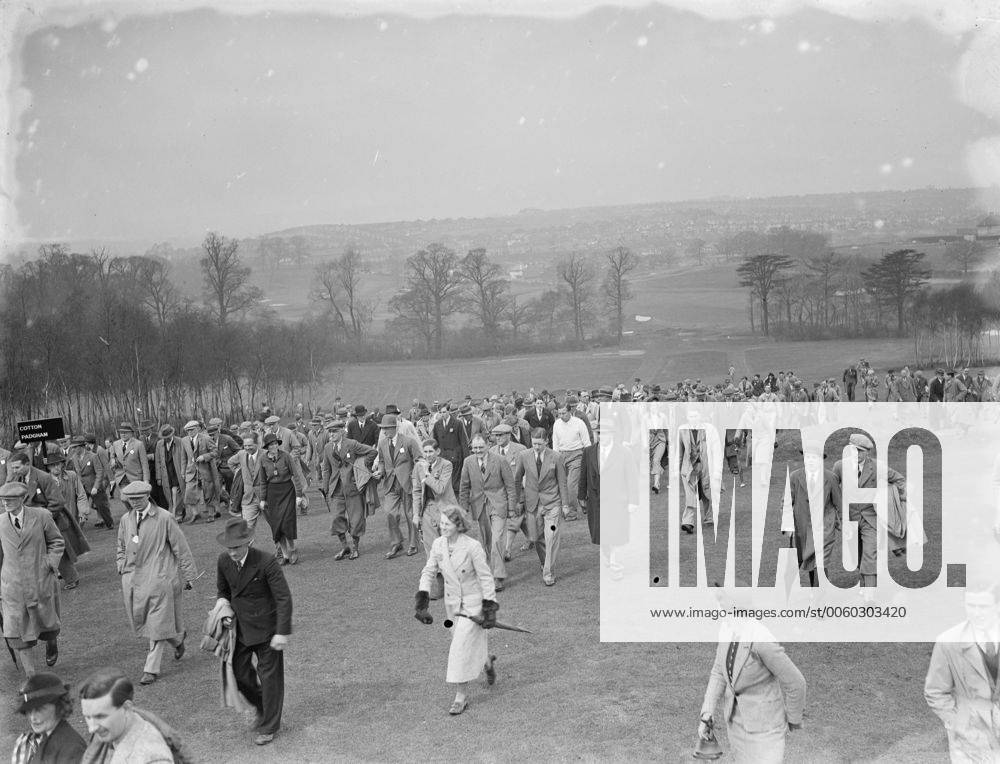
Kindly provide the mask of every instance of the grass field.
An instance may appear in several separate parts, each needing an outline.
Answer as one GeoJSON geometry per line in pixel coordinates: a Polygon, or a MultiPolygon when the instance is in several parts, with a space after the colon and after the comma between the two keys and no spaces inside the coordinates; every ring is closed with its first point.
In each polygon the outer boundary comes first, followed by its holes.
{"type": "MultiPolygon", "coordinates": [[[[300,521],[301,564],[286,569],[295,602],[294,632],[286,663],[286,706],[282,732],[269,748],[255,749],[245,719],[221,706],[215,658],[197,649],[201,624],[215,599],[216,534],[221,524],[185,528],[199,565],[207,573],[184,598],[185,621],[191,635],[188,654],[179,664],[166,657],[162,679],[150,688],[137,687],[137,701],[177,725],[201,761],[386,761],[475,759],[680,761],[689,761],[714,646],[702,644],[601,644],[599,640],[599,557],[582,522],[566,524],[554,588],[543,587],[535,553],[516,552],[507,588],[500,596],[500,617],[533,630],[532,636],[493,631],[490,649],[499,655],[497,686],[475,688],[468,712],[454,719],[446,713],[453,694],[443,681],[449,639],[439,602],[431,608],[436,624],[422,627],[411,615],[423,555],[384,561],[388,537],[382,512],[371,518],[359,561],[332,561],[339,546],[328,534],[330,519],[319,496],[311,493],[312,513],[300,521]]],[[[342,368],[321,395],[324,406],[337,394],[372,405],[512,389],[586,387],[629,380],[632,376],[667,384],[686,377],[719,380],[732,362],[741,373],[791,367],[808,379],[840,374],[845,364],[863,355],[881,367],[906,360],[906,349],[887,342],[849,342],[762,344],[752,338],[703,332],[659,337],[626,349],[467,362],[373,364],[342,368]]],[[[788,653],[806,672],[810,688],[804,729],[789,739],[788,762],[884,761],[930,762],[947,761],[944,729],[926,707],[921,690],[931,645],[788,644],[788,653]]],[[[93,668],[113,663],[139,678],[146,647],[127,627],[115,565],[112,533],[87,529],[93,551],[81,559],[82,585],[62,597],[63,631],[58,670],[66,681],[78,682],[93,668]]],[[[12,702],[0,707],[0,754],[9,750],[24,721],[11,712],[12,702]]],[[[0,667],[0,689],[12,699],[20,679],[9,662],[0,667]]],[[[267,526],[260,526],[257,537],[267,549],[267,526]]],[[[84,729],[78,712],[73,725],[84,729]]]]}
{"type": "MultiPolygon", "coordinates": [[[[534,553],[518,552],[510,566],[509,588],[500,595],[500,618],[532,629],[532,635],[493,631],[490,650],[498,654],[499,679],[495,687],[475,686],[468,712],[454,719],[446,713],[453,694],[443,682],[449,640],[440,603],[433,603],[434,625],[424,627],[412,618],[413,600],[423,556],[382,559],[388,540],[381,512],[372,518],[358,561],[332,561],[337,545],[328,534],[329,517],[314,494],[312,513],[300,522],[301,563],[285,569],[294,597],[294,631],[286,662],[286,701],[282,731],[269,748],[255,748],[243,717],[220,706],[217,659],[197,649],[201,622],[214,601],[215,534],[221,523],[186,529],[199,566],[207,573],[184,598],[185,619],[190,635],[188,655],[178,663],[166,657],[161,680],[148,688],[137,686],[137,702],[163,716],[182,731],[200,761],[271,761],[540,760],[688,761],[714,646],[703,644],[600,644],[598,634],[599,562],[583,522],[566,523],[555,588],[543,587],[534,553]]],[[[804,729],[790,738],[787,761],[945,761],[944,731],[923,703],[921,688],[931,646],[792,644],[786,649],[807,674],[810,692],[804,729]]],[[[58,670],[66,681],[80,681],[91,668],[114,663],[138,679],[146,647],[126,627],[110,532],[89,531],[94,550],[81,560],[82,585],[63,597],[63,632],[58,670]]],[[[0,750],[8,751],[23,725],[7,703],[0,713],[0,750]]],[[[12,698],[19,678],[8,662],[0,671],[5,696],[12,698]]],[[[266,529],[258,528],[258,540],[266,548],[266,529]]],[[[84,729],[78,713],[73,726],[84,729]]]]}

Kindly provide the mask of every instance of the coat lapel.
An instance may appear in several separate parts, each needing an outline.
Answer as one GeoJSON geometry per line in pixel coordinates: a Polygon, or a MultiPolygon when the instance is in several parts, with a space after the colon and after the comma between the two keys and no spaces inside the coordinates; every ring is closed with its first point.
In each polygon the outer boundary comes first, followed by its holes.
{"type": "Polygon", "coordinates": [[[233,595],[237,595],[243,590],[253,577],[257,569],[257,560],[251,547],[245,560],[242,570],[237,570],[236,562],[230,559],[229,563],[232,567],[235,575],[235,583],[233,587],[233,595]]]}

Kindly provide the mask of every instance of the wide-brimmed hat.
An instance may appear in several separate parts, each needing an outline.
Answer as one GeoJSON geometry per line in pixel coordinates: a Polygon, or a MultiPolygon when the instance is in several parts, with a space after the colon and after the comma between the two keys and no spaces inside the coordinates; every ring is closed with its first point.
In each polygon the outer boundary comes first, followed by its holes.
{"type": "Polygon", "coordinates": [[[70,692],[70,685],[63,682],[60,677],[52,673],[42,672],[28,677],[18,691],[19,700],[18,713],[25,714],[32,710],[50,703],[54,703],[65,696],[70,692]]]}
{"type": "Polygon", "coordinates": [[[378,426],[383,429],[389,428],[393,428],[397,427],[397,416],[394,414],[385,414],[382,418],[378,426]]]}
{"type": "Polygon", "coordinates": [[[215,536],[219,544],[227,548],[238,547],[248,543],[253,539],[254,535],[247,523],[242,517],[230,517],[227,521],[226,525],[223,531],[215,536]]]}
{"type": "Polygon", "coordinates": [[[272,433],[268,433],[264,436],[262,445],[266,449],[270,444],[275,443],[282,446],[282,441],[276,434],[272,433]]]}

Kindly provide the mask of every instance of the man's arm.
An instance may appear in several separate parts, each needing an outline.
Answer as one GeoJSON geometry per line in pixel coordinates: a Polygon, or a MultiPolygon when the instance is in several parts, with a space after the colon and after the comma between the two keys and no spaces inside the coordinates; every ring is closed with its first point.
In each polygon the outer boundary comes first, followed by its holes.
{"type": "Polygon", "coordinates": [[[773,642],[753,642],[753,649],[763,663],[777,679],[781,687],[785,705],[786,719],[789,724],[801,725],[806,695],[806,682],[800,671],[788,656],[781,644],[773,642]]]}
{"type": "Polygon", "coordinates": [[[224,551],[219,557],[217,563],[217,598],[224,599],[228,602],[231,601],[231,588],[229,582],[224,573],[224,566],[229,558],[224,551]]]}
{"type": "Polygon", "coordinates": [[[149,459],[142,439],[138,439],[138,446],[136,450],[140,463],[143,481],[148,483],[150,479],[149,459]]]}
{"type": "Polygon", "coordinates": [[[46,513],[43,517],[43,530],[46,548],[47,563],[55,576],[59,576],[58,566],[63,554],[65,547],[65,541],[54,520],[50,513],[46,513]]]}
{"type": "Polygon", "coordinates": [[[470,456],[463,461],[460,479],[459,502],[460,506],[468,512],[471,511],[470,501],[471,487],[470,461],[474,461],[474,458],[470,456]]]}
{"type": "Polygon", "coordinates": [[[517,491],[515,486],[513,473],[507,460],[503,457],[497,456],[497,460],[500,465],[500,471],[501,479],[507,498],[507,516],[514,516],[516,512],[517,500],[517,491]]]}
{"type": "Polygon", "coordinates": [[[167,541],[177,560],[186,583],[190,584],[199,577],[195,561],[186,537],[175,519],[167,510],[162,510],[166,513],[167,533],[167,541]]]}
{"type": "Polygon", "coordinates": [[[292,632],[292,597],[286,580],[276,558],[271,557],[264,568],[264,573],[276,605],[276,620],[275,635],[288,637],[292,632]]]}
{"type": "Polygon", "coordinates": [[[925,699],[929,707],[944,723],[949,730],[956,723],[957,711],[955,697],[955,684],[951,666],[946,653],[947,648],[943,642],[937,642],[934,647],[925,681],[924,692],[925,699]]]}

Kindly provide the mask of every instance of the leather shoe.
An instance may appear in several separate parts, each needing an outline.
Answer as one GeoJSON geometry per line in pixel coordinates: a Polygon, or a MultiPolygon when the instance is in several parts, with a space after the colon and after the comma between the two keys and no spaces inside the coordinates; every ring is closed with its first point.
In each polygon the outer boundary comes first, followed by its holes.
{"type": "Polygon", "coordinates": [[[58,659],[58,645],[56,640],[53,640],[46,643],[46,656],[45,660],[48,667],[54,666],[58,659]]]}
{"type": "Polygon", "coordinates": [[[140,685],[149,685],[154,683],[157,679],[157,675],[145,671],[140,679],[140,685]]]}
{"type": "Polygon", "coordinates": [[[456,701],[452,704],[449,710],[449,715],[459,715],[463,713],[466,709],[469,701],[465,700],[461,702],[456,701]]]}
{"type": "Polygon", "coordinates": [[[543,581],[546,586],[552,586],[557,582],[553,576],[543,576],[543,581]]]}
{"type": "Polygon", "coordinates": [[[179,645],[175,647],[174,656],[175,660],[180,660],[185,653],[186,649],[185,642],[187,633],[185,629],[182,634],[181,641],[179,645]]]}
{"type": "Polygon", "coordinates": [[[403,548],[401,544],[395,544],[389,551],[385,556],[385,559],[392,559],[398,556],[402,552],[403,548]]]}
{"type": "Polygon", "coordinates": [[[348,547],[344,547],[339,553],[335,555],[333,559],[338,561],[346,558],[350,555],[352,550],[348,547]]]}
{"type": "Polygon", "coordinates": [[[499,592],[504,590],[504,579],[495,579],[495,590],[499,592]]]}
{"type": "Polygon", "coordinates": [[[685,533],[689,534],[693,534],[693,525],[691,524],[682,524],[681,528],[685,533]]]}
{"type": "Polygon", "coordinates": [[[416,546],[411,546],[406,552],[407,557],[408,556],[412,556],[416,554],[418,550],[416,546]]]}
{"type": "Polygon", "coordinates": [[[299,560],[298,550],[293,550],[287,559],[287,564],[291,565],[295,565],[299,560]]]}
{"type": "Polygon", "coordinates": [[[64,590],[72,590],[78,587],[79,585],[79,580],[74,582],[68,583],[64,586],[64,590]]]}
{"type": "Polygon", "coordinates": [[[503,556],[505,562],[510,562],[512,558],[510,552],[505,552],[503,556]]]}
{"type": "Polygon", "coordinates": [[[254,744],[260,746],[266,745],[272,742],[274,738],[274,733],[260,733],[255,736],[254,740],[254,744]]]}
{"type": "Polygon", "coordinates": [[[495,667],[496,655],[490,655],[488,664],[486,666],[486,676],[487,684],[491,686],[496,682],[496,671],[495,667]]]}
{"type": "Polygon", "coordinates": [[[347,558],[351,560],[358,559],[359,555],[359,552],[357,548],[352,548],[347,558]]]}

